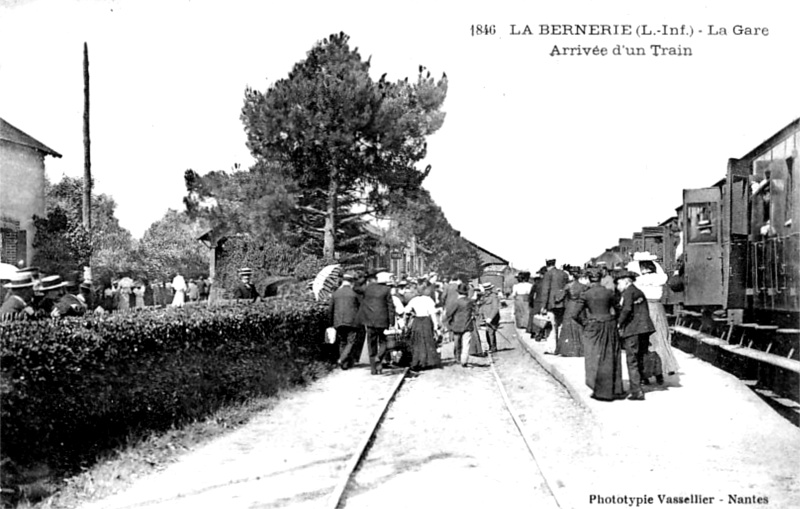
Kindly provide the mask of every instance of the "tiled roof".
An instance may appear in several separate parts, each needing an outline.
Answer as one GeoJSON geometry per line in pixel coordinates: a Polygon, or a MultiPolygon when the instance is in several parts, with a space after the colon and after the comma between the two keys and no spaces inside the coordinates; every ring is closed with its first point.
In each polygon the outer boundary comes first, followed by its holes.
{"type": "Polygon", "coordinates": [[[6,141],[35,149],[45,154],[60,158],[61,155],[7,122],[4,119],[0,118],[0,140],[6,141]]]}

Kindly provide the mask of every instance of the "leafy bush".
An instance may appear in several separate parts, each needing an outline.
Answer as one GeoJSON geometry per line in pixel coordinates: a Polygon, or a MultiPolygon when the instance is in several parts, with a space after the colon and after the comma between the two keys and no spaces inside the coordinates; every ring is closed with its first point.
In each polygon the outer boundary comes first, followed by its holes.
{"type": "Polygon", "coordinates": [[[282,277],[289,277],[301,280],[313,278],[328,263],[323,259],[307,253],[300,248],[292,246],[275,238],[263,243],[257,243],[246,236],[230,238],[225,243],[215,270],[215,284],[230,291],[235,287],[239,280],[238,269],[244,267],[249,267],[255,270],[251,280],[259,292],[263,292],[264,287],[282,277]]]}
{"type": "Polygon", "coordinates": [[[163,429],[207,415],[225,403],[271,393],[285,385],[302,381],[304,372],[323,357],[323,332],[327,324],[326,307],[312,302],[273,299],[257,304],[232,303],[217,307],[172,308],[59,320],[0,323],[0,396],[2,400],[0,436],[3,456],[21,465],[41,461],[67,469],[93,459],[97,453],[123,442],[131,433],[163,429]]]}

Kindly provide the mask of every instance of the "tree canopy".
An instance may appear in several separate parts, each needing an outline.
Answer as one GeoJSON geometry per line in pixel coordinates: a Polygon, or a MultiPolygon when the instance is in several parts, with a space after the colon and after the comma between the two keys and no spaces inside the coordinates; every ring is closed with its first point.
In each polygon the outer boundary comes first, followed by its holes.
{"type": "Polygon", "coordinates": [[[333,258],[341,225],[357,218],[352,208],[359,203],[363,213],[383,213],[394,197],[418,189],[431,168],[419,169],[415,165],[426,156],[426,138],[441,127],[445,114],[440,110],[447,91],[446,75],[437,81],[421,65],[416,82],[411,83],[406,79],[391,84],[384,75],[376,83],[370,76],[370,61],[363,61],[357,49],[350,49],[348,35],[339,32],[319,42],[307,53],[307,58],[297,63],[287,77],[276,82],[265,93],[247,88],[241,117],[244,123],[248,148],[260,164],[279,161],[282,176],[291,178],[297,186],[295,197],[298,214],[297,225],[310,234],[323,233],[323,256],[333,258]]]}

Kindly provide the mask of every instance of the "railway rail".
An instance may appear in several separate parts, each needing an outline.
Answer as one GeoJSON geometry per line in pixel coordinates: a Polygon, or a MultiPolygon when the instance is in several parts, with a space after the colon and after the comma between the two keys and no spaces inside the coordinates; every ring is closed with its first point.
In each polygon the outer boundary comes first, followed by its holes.
{"type": "MultiPolygon", "coordinates": [[[[348,490],[365,461],[374,450],[375,439],[386,419],[391,416],[392,408],[409,375],[407,368],[396,375],[396,380],[385,397],[385,402],[369,422],[369,426],[354,451],[342,473],[339,481],[327,500],[325,507],[329,509],[336,509],[348,506],[348,490]]],[[[500,398],[509,418],[513,423],[521,443],[537,470],[552,502],[553,507],[564,508],[571,507],[563,487],[540,463],[535,444],[528,438],[532,435],[526,426],[524,417],[514,405],[498,372],[493,355],[489,353],[487,357],[489,363],[488,367],[495,385],[496,395],[500,398]]],[[[523,348],[523,343],[514,335],[515,348],[523,348]]],[[[510,344],[512,340],[503,336],[510,344]]]]}

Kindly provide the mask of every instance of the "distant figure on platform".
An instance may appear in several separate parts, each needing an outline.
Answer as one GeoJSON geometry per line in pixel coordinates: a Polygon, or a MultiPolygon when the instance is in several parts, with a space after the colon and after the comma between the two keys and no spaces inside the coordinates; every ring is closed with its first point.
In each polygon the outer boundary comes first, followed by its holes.
{"type": "Polygon", "coordinates": [[[187,285],[183,276],[179,274],[176,274],[172,281],[172,289],[174,293],[173,299],[171,305],[173,306],[180,307],[184,306],[185,302],[185,296],[187,288],[187,285]]]}
{"type": "Polygon", "coordinates": [[[628,271],[621,271],[615,277],[620,295],[619,307],[620,311],[617,323],[621,340],[626,353],[630,387],[630,400],[644,400],[644,394],[641,387],[641,381],[644,369],[644,357],[649,348],[649,337],[654,332],[655,328],[650,318],[645,295],[633,284],[638,274],[628,271]]]}
{"type": "Polygon", "coordinates": [[[346,370],[355,364],[354,355],[358,353],[353,351],[357,341],[358,329],[358,313],[360,305],[360,298],[353,289],[354,273],[345,273],[340,287],[333,293],[330,304],[330,316],[332,325],[336,330],[336,336],[339,347],[339,358],[337,364],[341,369],[346,370]]]}
{"type": "Polygon", "coordinates": [[[390,289],[388,285],[391,280],[391,274],[387,272],[381,272],[376,275],[375,281],[368,284],[364,290],[364,294],[359,311],[359,320],[366,328],[366,339],[368,346],[372,375],[378,375],[382,373],[382,363],[386,348],[386,340],[383,332],[394,323],[395,308],[390,289]]]}
{"type": "Polygon", "coordinates": [[[496,337],[500,322],[500,300],[496,290],[492,283],[486,283],[482,285],[483,294],[480,305],[480,312],[486,324],[486,337],[489,348],[489,352],[493,353],[497,352],[497,341],[496,337]]]}
{"type": "Polygon", "coordinates": [[[600,285],[601,275],[594,271],[589,274],[590,287],[581,294],[579,312],[585,310],[584,327],[583,333],[586,383],[593,391],[592,397],[599,400],[608,401],[624,397],[622,377],[621,350],[616,321],[613,314],[615,299],[615,293],[600,285]]]}
{"type": "Polygon", "coordinates": [[[562,323],[565,308],[563,298],[563,289],[569,281],[567,273],[560,269],[556,268],[556,259],[550,259],[546,261],[546,272],[543,277],[542,286],[542,300],[544,304],[541,313],[546,313],[552,325],[552,330],[548,339],[548,344],[549,353],[555,353],[558,337],[559,329],[562,323]]]}
{"type": "Polygon", "coordinates": [[[511,297],[514,302],[514,314],[516,327],[523,329],[528,326],[529,316],[529,311],[528,300],[533,286],[530,282],[530,271],[520,271],[517,275],[518,282],[512,288],[512,292],[511,297]]]}
{"type": "Polygon", "coordinates": [[[535,275],[528,301],[529,307],[529,319],[526,331],[530,334],[532,339],[540,341],[546,337],[546,330],[538,324],[535,318],[540,313],[542,308],[546,306],[543,299],[542,288],[543,275],[546,273],[546,267],[541,267],[535,275]]]}
{"type": "Polygon", "coordinates": [[[234,299],[246,299],[255,302],[259,295],[255,287],[251,282],[253,271],[251,268],[240,268],[238,272],[240,279],[240,281],[234,289],[232,297],[234,299]]]}
{"type": "Polygon", "coordinates": [[[565,286],[564,290],[565,296],[565,309],[563,319],[563,323],[557,341],[557,353],[565,357],[579,357],[583,356],[583,344],[582,337],[583,329],[578,320],[581,310],[580,297],[583,292],[588,289],[588,274],[577,273],[577,269],[572,277],[576,278],[565,286]]]}

